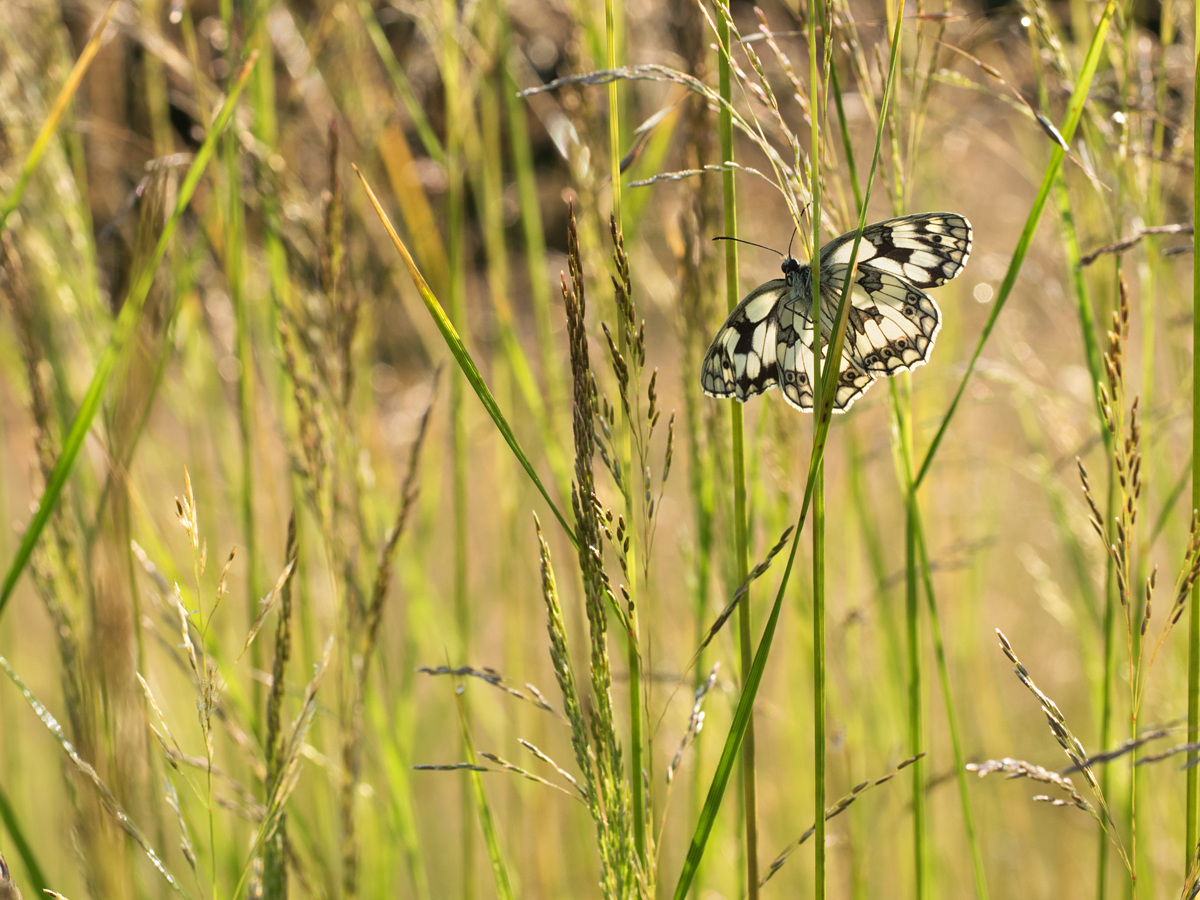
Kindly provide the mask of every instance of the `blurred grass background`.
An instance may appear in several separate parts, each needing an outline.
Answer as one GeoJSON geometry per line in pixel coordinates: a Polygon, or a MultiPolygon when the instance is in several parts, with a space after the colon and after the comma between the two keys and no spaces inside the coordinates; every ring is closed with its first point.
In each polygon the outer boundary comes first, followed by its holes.
{"type": "MultiPolygon", "coordinates": [[[[518,90],[601,68],[617,62],[669,66],[716,87],[715,35],[696,3],[276,2],[121,2],[5,228],[0,370],[4,565],[15,556],[127,299],[151,274],[141,318],[120,354],[73,471],[0,622],[0,651],[190,896],[316,896],[488,897],[497,890],[468,773],[410,770],[488,752],[565,785],[517,742],[524,738],[570,770],[570,730],[529,700],[531,683],[558,709],[533,511],[547,538],[577,665],[585,663],[588,626],[571,544],[466,385],[349,166],[358,165],[415,255],[555,504],[572,521],[572,375],[559,272],[567,270],[567,200],[575,202],[597,396],[618,403],[601,321],[627,353],[611,282],[610,96],[625,168],[620,215],[637,319],[645,319],[641,414],[651,371],[663,420],[648,445],[656,509],[636,525],[632,575],[608,559],[613,585],[636,580],[655,894],[674,885],[739,692],[737,632],[727,627],[691,668],[700,638],[737,589],[727,405],[700,394],[698,361],[723,318],[719,173],[637,187],[632,182],[719,161],[717,112],[673,81],[622,81],[617,92],[580,85],[518,99],[518,90]],[[157,269],[153,253],[193,155],[210,137],[215,151],[157,269]],[[688,726],[694,684],[721,662],[702,730],[668,791],[664,775],[688,726]],[[209,128],[250,54],[258,53],[227,129],[209,128]],[[657,500],[672,410],[674,465],[657,500]],[[418,673],[467,665],[488,678],[418,673]],[[496,689],[493,669],[526,700],[496,689]],[[259,636],[241,652],[268,597],[259,636]]],[[[1158,564],[1173,578],[1188,537],[1191,458],[1190,237],[1159,233],[1079,268],[1078,256],[1153,226],[1191,223],[1194,9],[1169,0],[1118,3],[1072,154],[919,498],[963,754],[969,762],[1009,756],[1059,769],[1064,757],[994,641],[999,627],[1092,754],[1130,737],[1124,625],[1118,621],[1105,726],[1105,610],[1115,591],[1078,487],[1078,455],[1102,501],[1111,479],[1085,336],[1103,349],[1122,272],[1130,290],[1129,394],[1140,394],[1142,474],[1136,585],[1158,564]]],[[[902,386],[920,461],[959,383],[1021,235],[1054,143],[1033,112],[1059,123],[1104,3],[904,6],[902,58],[870,221],[923,210],[955,210],[974,224],[974,250],[963,276],[935,293],[944,324],[930,363],[902,386]]],[[[886,383],[833,423],[826,459],[828,798],[887,773],[911,754],[905,658],[905,483],[886,383]]],[[[69,897],[165,896],[173,892],[10,679],[0,686],[0,848],[27,897],[39,882],[69,897]]],[[[830,896],[968,896],[974,876],[926,612],[920,614],[928,883],[913,873],[912,795],[902,778],[870,792],[828,825],[830,896]]],[[[1128,896],[1131,882],[1084,812],[1029,802],[1042,786],[971,780],[968,790],[988,886],[993,896],[1128,896]]],[[[759,868],[812,825],[811,562],[803,542],[756,710],[759,868]]],[[[0,190],[7,196],[105,5],[6,0],[0,39],[0,190]]],[[[510,772],[480,777],[515,897],[595,897],[600,874],[592,821],[573,799],[510,772]]],[[[894,4],[833,2],[837,106],[822,110],[825,240],[855,224],[856,184],[870,161],[894,4]]],[[[813,424],[772,393],[744,407],[750,562],[760,561],[798,512],[813,424]]],[[[1136,815],[1139,896],[1179,896],[1185,877],[1183,757],[1139,768],[1135,812],[1128,755],[1105,766],[1110,802],[1127,838],[1136,815]]],[[[760,57],[789,127],[807,141],[805,10],[734,3],[731,21],[760,57]],[[781,52],[754,37],[768,23],[781,52]]],[[[1137,725],[1166,726],[1155,750],[1185,741],[1187,645],[1180,627],[1155,663],[1137,725]]],[[[694,889],[700,897],[744,897],[744,828],[730,793],[694,889]]],[[[738,235],[784,251],[793,225],[780,194],[753,173],[738,172],[738,235]]],[[[814,863],[805,844],[762,892],[811,892],[814,863]]],[[[628,669],[623,638],[611,624],[616,717],[628,748],[628,669]]],[[[741,249],[741,292],[778,274],[774,255],[741,249]]],[[[628,481],[641,482],[617,423],[608,444],[628,481]]],[[[596,466],[601,505],[628,511],[610,473],[596,466]]],[[[759,145],[739,136],[739,163],[769,173],[759,145]]],[[[770,126],[768,108],[746,87],[734,106],[770,126]]],[[[734,49],[737,84],[756,83],[745,54],[734,49]]],[[[762,623],[766,591],[753,591],[751,620],[762,623]]]]}

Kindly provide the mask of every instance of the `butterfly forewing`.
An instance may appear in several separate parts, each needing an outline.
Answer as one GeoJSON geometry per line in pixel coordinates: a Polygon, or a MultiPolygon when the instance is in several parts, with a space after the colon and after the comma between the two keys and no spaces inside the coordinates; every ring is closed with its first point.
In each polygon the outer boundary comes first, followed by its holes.
{"type": "MultiPolygon", "coordinates": [[[[858,263],[871,265],[922,289],[943,285],[958,275],[969,256],[972,247],[970,223],[964,218],[954,213],[936,212],[903,217],[873,224],[864,228],[857,258],[858,263]]],[[[821,250],[822,268],[840,263],[849,265],[855,232],[849,232],[826,244],[821,250]]]]}

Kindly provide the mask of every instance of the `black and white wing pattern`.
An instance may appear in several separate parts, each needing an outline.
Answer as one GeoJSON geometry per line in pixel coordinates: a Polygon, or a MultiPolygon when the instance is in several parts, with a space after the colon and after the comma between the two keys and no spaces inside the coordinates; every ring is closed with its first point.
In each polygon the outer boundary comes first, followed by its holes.
{"type": "MultiPolygon", "coordinates": [[[[857,258],[858,266],[870,265],[920,289],[926,289],[943,285],[957,276],[963,268],[972,248],[972,233],[970,223],[962,216],[947,212],[932,212],[896,218],[872,224],[864,228],[857,258]]],[[[841,235],[823,246],[821,252],[822,269],[839,264],[849,264],[856,231],[841,235]]]]}
{"type": "MultiPolygon", "coordinates": [[[[955,213],[935,212],[897,218],[871,225],[863,230],[855,276],[851,284],[846,333],[833,409],[844,413],[876,378],[915,368],[927,362],[941,324],[941,311],[925,289],[942,285],[959,275],[971,251],[971,225],[955,213]]],[[[702,366],[703,389],[712,396],[733,397],[741,401],[780,385],[787,403],[805,411],[813,409],[813,334],[811,269],[788,257],[783,264],[784,278],[767,282],[747,296],[733,311],[711,344],[702,366]]],[[[829,242],[821,249],[821,349],[828,345],[856,234],[852,231],[829,242]]]]}
{"type": "MultiPolygon", "coordinates": [[[[902,279],[872,265],[859,266],[852,285],[843,355],[851,358],[858,367],[876,377],[894,375],[900,371],[914,369],[927,361],[941,324],[941,312],[934,300],[923,291],[902,279]]],[[[846,265],[830,266],[828,288],[835,298],[845,278],[846,265]]],[[[836,302],[831,304],[826,294],[827,284],[822,284],[822,294],[825,299],[824,312],[831,307],[836,311],[836,302]]]]}
{"type": "MultiPolygon", "coordinates": [[[[809,283],[808,290],[793,300],[786,300],[780,304],[777,355],[780,382],[783,394],[789,404],[799,409],[809,411],[814,405],[813,373],[814,367],[811,287],[809,283]]],[[[834,411],[843,412],[874,382],[874,375],[851,354],[844,350],[840,362],[838,384],[833,405],[834,411]]],[[[831,290],[827,286],[822,289],[822,348],[828,345],[829,326],[836,311],[836,300],[831,306],[830,297],[837,297],[841,287],[831,290]]],[[[842,266],[842,280],[846,269],[842,266]]]]}
{"type": "Polygon", "coordinates": [[[742,402],[777,386],[776,342],[779,300],[789,289],[786,279],[775,279],[762,285],[743,299],[731,313],[713,340],[703,360],[701,371],[702,386],[705,393],[711,396],[725,398],[732,397],[742,402]]]}

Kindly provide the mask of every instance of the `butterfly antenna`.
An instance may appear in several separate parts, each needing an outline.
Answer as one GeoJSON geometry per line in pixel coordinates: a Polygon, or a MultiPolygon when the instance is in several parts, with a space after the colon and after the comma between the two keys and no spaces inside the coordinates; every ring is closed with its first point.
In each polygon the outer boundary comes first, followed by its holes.
{"type": "Polygon", "coordinates": [[[783,254],[773,248],[743,239],[730,236],[717,236],[712,239],[715,241],[733,241],[749,245],[775,253],[782,258],[783,254]]]}

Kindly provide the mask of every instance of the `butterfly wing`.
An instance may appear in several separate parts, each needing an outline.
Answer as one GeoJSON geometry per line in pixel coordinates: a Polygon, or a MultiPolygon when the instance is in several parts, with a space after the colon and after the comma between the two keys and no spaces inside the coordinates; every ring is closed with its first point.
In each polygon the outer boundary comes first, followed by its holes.
{"type": "MultiPolygon", "coordinates": [[[[859,265],[868,264],[922,290],[946,284],[960,273],[970,254],[972,246],[972,230],[969,222],[962,216],[947,212],[933,212],[900,217],[873,224],[864,228],[857,258],[859,265]]],[[[822,270],[840,264],[849,265],[855,234],[853,230],[829,242],[821,250],[822,270]]]]}
{"type": "MultiPolygon", "coordinates": [[[[811,410],[814,404],[813,375],[814,370],[812,305],[806,296],[780,303],[777,354],[780,385],[785,398],[790,405],[802,410],[811,410]]],[[[838,382],[833,403],[834,412],[845,412],[862,393],[873,383],[874,377],[854,356],[844,350],[840,361],[838,382]]],[[[840,267],[841,280],[845,278],[845,266],[833,268],[829,274],[831,279],[822,290],[823,334],[827,335],[836,307],[836,301],[831,305],[830,298],[839,296],[840,286],[831,289],[840,267]]],[[[827,337],[823,337],[822,346],[827,345],[827,337]]]]}
{"type": "MultiPolygon", "coordinates": [[[[914,369],[927,361],[940,328],[941,313],[936,303],[928,294],[895,275],[871,265],[859,266],[851,288],[851,306],[847,314],[847,326],[843,356],[851,359],[857,367],[876,377],[895,374],[900,371],[914,369]]],[[[832,266],[830,272],[830,286],[835,297],[845,276],[845,266],[832,266]]]]}
{"type": "Polygon", "coordinates": [[[778,386],[776,361],[777,345],[776,337],[778,325],[777,310],[780,299],[787,291],[787,281],[776,279],[762,285],[743,299],[731,313],[708,348],[701,367],[701,379],[704,392],[710,396],[726,398],[733,397],[742,402],[778,386]]]}

